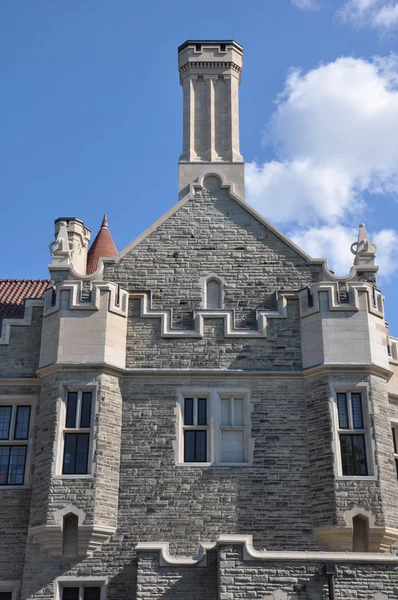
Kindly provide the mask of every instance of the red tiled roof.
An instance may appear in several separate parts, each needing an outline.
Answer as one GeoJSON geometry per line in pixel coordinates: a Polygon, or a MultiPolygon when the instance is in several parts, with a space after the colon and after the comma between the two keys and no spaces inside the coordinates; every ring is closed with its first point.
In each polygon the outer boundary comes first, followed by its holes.
{"type": "Polygon", "coordinates": [[[0,279],[0,318],[5,317],[10,317],[21,318],[24,314],[24,301],[29,298],[40,298],[43,296],[44,292],[50,285],[50,280],[20,280],[0,279]]]}
{"type": "Polygon", "coordinates": [[[87,261],[87,268],[86,270],[87,274],[92,274],[97,270],[98,266],[99,258],[113,257],[119,254],[117,250],[109,230],[106,214],[103,219],[101,227],[88,252],[87,261]]]}

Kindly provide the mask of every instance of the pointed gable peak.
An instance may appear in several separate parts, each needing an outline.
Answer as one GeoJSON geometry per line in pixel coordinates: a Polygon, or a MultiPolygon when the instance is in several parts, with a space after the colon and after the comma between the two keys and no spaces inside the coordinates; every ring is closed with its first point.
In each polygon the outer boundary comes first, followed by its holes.
{"type": "Polygon", "coordinates": [[[109,229],[108,221],[106,215],[104,215],[100,229],[89,250],[87,258],[87,274],[92,274],[97,270],[100,257],[101,258],[108,258],[116,256],[118,252],[109,229]]]}

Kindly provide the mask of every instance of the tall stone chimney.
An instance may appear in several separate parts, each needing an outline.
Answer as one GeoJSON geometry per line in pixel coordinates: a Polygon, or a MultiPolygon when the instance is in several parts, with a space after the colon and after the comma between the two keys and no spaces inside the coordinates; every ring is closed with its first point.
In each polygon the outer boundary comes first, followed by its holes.
{"type": "Polygon", "coordinates": [[[244,199],[244,162],[240,153],[238,92],[241,76],[243,48],[233,40],[209,41],[194,41],[188,40],[178,48],[180,82],[183,88],[183,151],[179,163],[179,191],[181,199],[187,193],[189,184],[195,182],[203,175],[213,172],[222,175],[226,183],[234,186],[235,193],[244,199]]]}

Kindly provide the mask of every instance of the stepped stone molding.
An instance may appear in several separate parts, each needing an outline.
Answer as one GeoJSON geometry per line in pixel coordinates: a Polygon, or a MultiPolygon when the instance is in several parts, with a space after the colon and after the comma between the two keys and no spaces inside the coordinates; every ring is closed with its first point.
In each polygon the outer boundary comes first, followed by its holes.
{"type": "Polygon", "coordinates": [[[367,296],[367,307],[369,312],[377,317],[384,318],[383,295],[370,284],[363,282],[346,282],[348,301],[339,301],[339,282],[322,282],[313,285],[310,287],[300,291],[299,297],[300,301],[300,316],[303,317],[311,315],[320,311],[320,307],[319,292],[328,292],[329,310],[344,312],[360,310],[359,299],[359,292],[365,292],[367,296]]]}
{"type": "Polygon", "coordinates": [[[291,562],[299,562],[306,563],[323,562],[368,564],[377,563],[398,565],[398,556],[394,554],[367,552],[362,553],[344,552],[288,551],[259,551],[254,549],[252,535],[243,535],[225,534],[218,537],[217,542],[200,543],[197,555],[193,558],[184,556],[172,557],[169,551],[169,543],[164,541],[154,542],[139,542],[134,549],[138,553],[152,553],[159,552],[159,564],[166,567],[171,566],[205,566],[203,561],[207,552],[222,546],[243,545],[243,561],[291,562]]]}
{"type": "MultiPolygon", "coordinates": [[[[84,557],[91,556],[95,551],[99,549],[105,541],[109,540],[116,531],[116,527],[109,527],[101,525],[82,525],[78,524],[78,553],[79,557],[84,557]]],[[[48,553],[52,557],[62,557],[63,553],[63,533],[61,524],[56,525],[48,525],[33,527],[29,529],[28,534],[34,538],[48,553]]]]}
{"type": "Polygon", "coordinates": [[[266,338],[268,334],[268,319],[276,319],[287,318],[287,296],[282,294],[277,297],[278,310],[274,311],[270,310],[256,310],[257,330],[241,329],[235,327],[235,314],[234,310],[221,309],[201,309],[195,310],[193,315],[194,325],[194,329],[179,329],[173,328],[173,314],[172,309],[151,309],[151,297],[150,293],[144,292],[138,293],[129,293],[130,298],[141,298],[140,314],[142,318],[151,318],[160,319],[161,323],[161,336],[165,338],[204,338],[204,323],[205,319],[223,318],[224,322],[224,334],[225,338],[266,338]]]}
{"type": "MultiPolygon", "coordinates": [[[[329,528],[319,528],[315,530],[315,535],[334,552],[350,552],[352,548],[353,527],[331,527],[329,528]]],[[[382,552],[386,553],[391,552],[392,548],[398,541],[398,530],[384,527],[371,527],[369,529],[369,552],[382,552]]]]}
{"type": "Polygon", "coordinates": [[[128,304],[128,292],[113,282],[92,282],[89,289],[90,294],[87,300],[81,300],[85,291],[84,284],[80,281],[64,281],[55,285],[55,288],[47,290],[44,301],[44,316],[52,314],[60,310],[61,306],[61,292],[65,291],[69,292],[69,302],[68,309],[73,310],[79,310],[96,311],[100,310],[100,292],[105,291],[109,292],[109,304],[108,308],[109,312],[125,317],[127,316],[128,304]],[[55,291],[55,302],[54,299],[54,289],[55,291]]]}
{"type": "Polygon", "coordinates": [[[29,326],[32,324],[33,308],[38,307],[43,307],[44,303],[42,299],[26,299],[24,307],[24,314],[23,318],[5,318],[0,322],[1,326],[0,345],[8,345],[10,340],[11,327],[29,326]]]}

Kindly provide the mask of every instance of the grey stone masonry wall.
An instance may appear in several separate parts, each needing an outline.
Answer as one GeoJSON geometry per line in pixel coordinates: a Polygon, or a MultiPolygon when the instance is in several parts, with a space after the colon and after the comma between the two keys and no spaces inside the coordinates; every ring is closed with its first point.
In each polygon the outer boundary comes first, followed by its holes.
{"type": "MultiPolygon", "coordinates": [[[[22,580],[29,518],[29,512],[31,496],[31,490],[27,487],[14,487],[8,489],[4,487],[0,490],[0,579],[11,580],[22,580]]],[[[38,397],[40,388],[36,386],[32,387],[18,386],[11,387],[7,386],[0,386],[0,396],[9,396],[12,403],[14,396],[22,397],[27,396],[31,397],[35,396],[38,397]]]]}
{"type": "Polygon", "coordinates": [[[0,344],[0,377],[5,377],[9,378],[16,377],[35,377],[39,362],[43,312],[43,307],[34,307],[33,310],[31,325],[15,326],[11,326],[10,333],[9,343],[4,345],[0,344]]]}
{"type": "MultiPolygon", "coordinates": [[[[222,546],[219,550],[219,600],[246,600],[250,598],[261,600],[322,600],[326,597],[327,583],[326,577],[323,573],[323,567],[326,561],[300,563],[299,561],[291,561],[269,562],[265,560],[243,560],[242,546],[222,546]]],[[[398,566],[386,564],[343,564],[337,564],[337,574],[335,578],[335,600],[373,600],[378,592],[383,593],[388,600],[396,600],[398,596],[398,566]]]]}
{"type": "MultiPolygon", "coordinates": [[[[118,263],[106,265],[105,278],[118,283],[130,291],[152,291],[152,308],[173,309],[175,327],[192,327],[193,309],[203,308],[203,278],[213,273],[224,279],[224,308],[235,310],[237,327],[254,328],[255,309],[266,308],[275,309],[274,292],[278,290],[297,290],[321,278],[321,266],[309,264],[291,248],[230,197],[225,189],[204,192],[184,205],[137,245],[118,263]]],[[[269,321],[269,339],[261,340],[245,339],[223,340],[222,321],[208,323],[204,340],[180,339],[161,339],[159,335],[160,322],[153,319],[139,319],[136,306],[132,306],[129,322],[127,349],[127,367],[174,366],[200,366],[260,369],[265,368],[301,368],[298,311],[294,302],[289,309],[287,319],[269,321]]]]}
{"type": "Polygon", "coordinates": [[[215,552],[207,553],[207,566],[170,566],[164,567],[159,565],[159,553],[140,553],[138,557],[137,600],[218,600],[217,579],[217,556],[215,552]]]}

